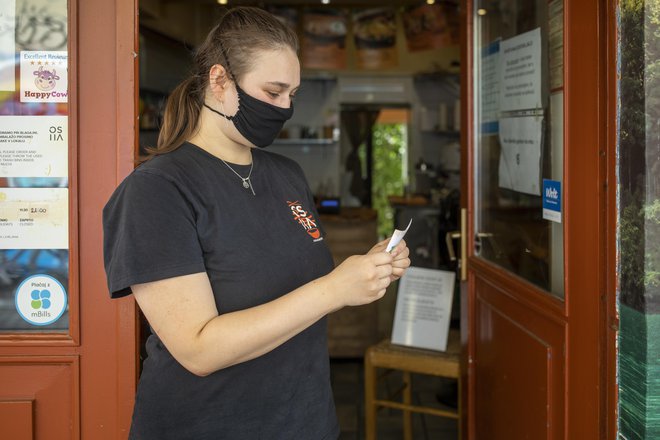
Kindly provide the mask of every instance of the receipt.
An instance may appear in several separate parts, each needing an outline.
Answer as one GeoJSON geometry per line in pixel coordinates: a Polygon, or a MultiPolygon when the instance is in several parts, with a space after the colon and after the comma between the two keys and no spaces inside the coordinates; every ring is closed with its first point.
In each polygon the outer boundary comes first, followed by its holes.
{"type": "Polygon", "coordinates": [[[405,230],[395,230],[386,248],[386,252],[391,252],[400,242],[403,239],[411,225],[412,221],[412,219],[411,218],[405,230]]]}

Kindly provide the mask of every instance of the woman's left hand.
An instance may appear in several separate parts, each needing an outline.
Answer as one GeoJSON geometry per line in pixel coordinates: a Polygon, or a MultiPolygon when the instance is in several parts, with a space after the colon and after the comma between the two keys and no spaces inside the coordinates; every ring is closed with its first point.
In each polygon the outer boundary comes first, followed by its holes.
{"type": "MultiPolygon", "coordinates": [[[[392,282],[400,278],[404,275],[406,270],[411,264],[409,257],[409,249],[404,239],[390,252],[393,257],[392,267],[394,271],[390,277],[392,282]]],[[[384,252],[391,238],[387,238],[372,247],[368,254],[379,252],[384,252]]]]}

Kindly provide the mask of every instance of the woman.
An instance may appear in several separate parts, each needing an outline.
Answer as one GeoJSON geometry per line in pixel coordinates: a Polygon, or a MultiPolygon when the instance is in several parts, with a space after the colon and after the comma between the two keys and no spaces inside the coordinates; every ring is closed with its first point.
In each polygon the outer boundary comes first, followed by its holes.
{"type": "Polygon", "coordinates": [[[112,297],[133,294],[154,332],[147,342],[147,355],[137,393],[130,439],[334,439],[339,435],[329,378],[325,315],[343,307],[369,303],[382,297],[391,281],[400,278],[410,263],[404,242],[390,254],[384,252],[385,242],[377,244],[368,254],[351,257],[334,269],[302,170],[291,160],[259,149],[271,143],[293,111],[292,99],[300,83],[297,35],[261,9],[242,7],[229,10],[195,54],[196,72],[173,91],[169,98],[156,151],[115,190],[104,211],[105,265],[112,297]]]}

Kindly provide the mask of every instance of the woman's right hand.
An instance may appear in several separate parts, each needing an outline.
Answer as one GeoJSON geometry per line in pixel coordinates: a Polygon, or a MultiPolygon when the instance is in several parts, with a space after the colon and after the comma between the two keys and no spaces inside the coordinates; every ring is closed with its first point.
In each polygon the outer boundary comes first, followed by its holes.
{"type": "Polygon", "coordinates": [[[391,281],[393,256],[385,252],[377,252],[372,254],[351,256],[334,269],[331,273],[326,276],[330,286],[330,293],[337,301],[338,309],[347,306],[355,306],[367,304],[382,298],[391,281]]]}

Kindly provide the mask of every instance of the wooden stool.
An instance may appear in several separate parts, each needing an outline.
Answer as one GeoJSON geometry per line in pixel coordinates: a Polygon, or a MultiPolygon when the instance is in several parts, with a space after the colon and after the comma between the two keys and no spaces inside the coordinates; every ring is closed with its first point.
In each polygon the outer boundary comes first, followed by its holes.
{"type": "Polygon", "coordinates": [[[446,352],[442,352],[413,348],[391,344],[390,340],[385,340],[368,348],[364,358],[366,440],[375,440],[377,431],[376,422],[376,412],[378,407],[385,407],[403,410],[404,440],[412,440],[412,429],[411,412],[415,412],[450,418],[459,419],[461,387],[459,378],[460,332],[456,330],[450,330],[446,352]],[[411,392],[411,373],[423,374],[458,379],[458,410],[454,411],[441,409],[425,406],[418,406],[412,405],[411,392]],[[403,371],[403,402],[377,399],[377,383],[376,372],[377,368],[403,371]]]}

